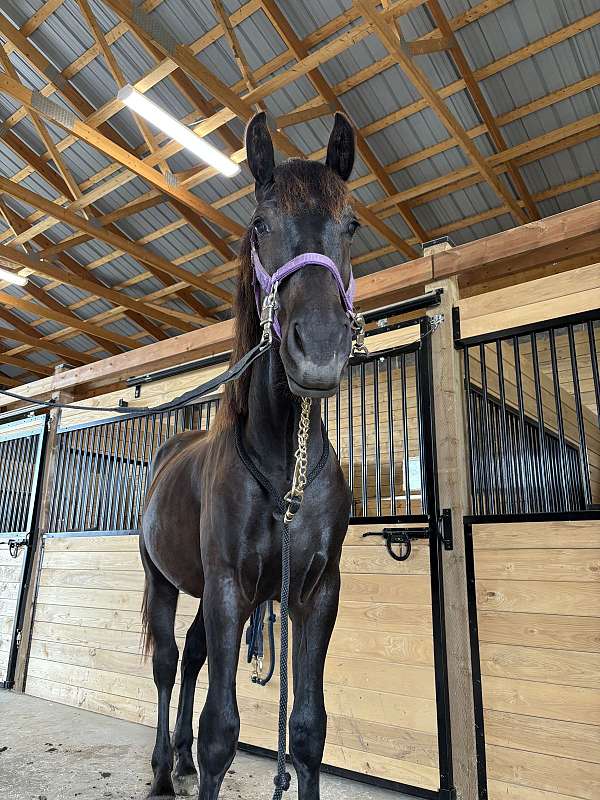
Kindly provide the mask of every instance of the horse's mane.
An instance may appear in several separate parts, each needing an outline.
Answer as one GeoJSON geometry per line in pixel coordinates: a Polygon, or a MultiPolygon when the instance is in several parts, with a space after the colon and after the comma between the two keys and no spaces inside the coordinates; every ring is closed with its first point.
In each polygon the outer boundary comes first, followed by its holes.
{"type": "MultiPolygon", "coordinates": [[[[336,173],[322,163],[299,159],[290,159],[274,168],[273,185],[269,192],[280,210],[287,214],[300,214],[304,211],[320,211],[340,220],[348,203],[348,191],[345,183],[336,173]]],[[[235,324],[234,341],[230,363],[235,363],[259,342],[261,332],[255,299],[250,248],[250,235],[248,229],[240,243],[238,282],[234,304],[235,324]]],[[[251,373],[249,369],[239,380],[225,386],[213,428],[217,431],[232,427],[237,417],[246,415],[248,410],[248,397],[251,373]]]]}

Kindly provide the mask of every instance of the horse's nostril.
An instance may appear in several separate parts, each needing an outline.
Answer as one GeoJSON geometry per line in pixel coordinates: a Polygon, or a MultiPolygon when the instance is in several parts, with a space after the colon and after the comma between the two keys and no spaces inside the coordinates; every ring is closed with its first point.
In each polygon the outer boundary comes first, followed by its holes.
{"type": "Polygon", "coordinates": [[[293,335],[294,343],[297,348],[302,355],[306,354],[301,333],[298,324],[295,324],[293,330],[293,335]]]}

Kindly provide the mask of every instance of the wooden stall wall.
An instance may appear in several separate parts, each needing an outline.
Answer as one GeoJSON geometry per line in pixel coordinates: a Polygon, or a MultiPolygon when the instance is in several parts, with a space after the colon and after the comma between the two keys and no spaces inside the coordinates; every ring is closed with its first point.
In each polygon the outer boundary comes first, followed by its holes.
{"type": "MultiPolygon", "coordinates": [[[[439,782],[428,544],[414,541],[412,555],[405,563],[393,562],[380,538],[362,538],[362,533],[377,527],[353,525],[349,530],[342,558],[343,579],[340,612],[332,641],[326,669],[326,704],[330,717],[325,762],[350,770],[428,789],[438,789],[439,782]]],[[[151,666],[140,659],[140,611],[143,583],[137,536],[47,538],[40,577],[26,690],[29,694],[153,726],[156,708],[151,666]]],[[[242,720],[241,741],[264,747],[276,749],[278,674],[265,689],[252,684],[242,649],[238,682],[238,699],[242,720]]],[[[181,652],[184,634],[195,613],[198,601],[181,596],[176,631],[181,652]]],[[[200,675],[196,701],[195,726],[206,692],[207,668],[200,675]]],[[[178,699],[174,692],[172,725],[178,699]]]]}
{"type": "Polygon", "coordinates": [[[7,541],[0,538],[0,682],[6,681],[7,676],[8,662],[12,639],[19,595],[25,553],[24,549],[20,550],[16,559],[10,556],[7,541]]]}
{"type": "Polygon", "coordinates": [[[474,580],[478,627],[489,800],[596,800],[600,795],[600,519],[574,522],[542,522],[472,525],[474,580]]]}

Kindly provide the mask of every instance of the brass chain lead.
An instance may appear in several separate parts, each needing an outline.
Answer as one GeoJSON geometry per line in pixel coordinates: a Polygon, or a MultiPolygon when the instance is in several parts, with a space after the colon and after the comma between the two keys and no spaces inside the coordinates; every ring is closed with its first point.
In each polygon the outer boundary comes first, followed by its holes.
{"type": "Polygon", "coordinates": [[[302,501],[307,479],[307,468],[308,458],[307,453],[310,421],[311,399],[303,397],[301,401],[301,412],[298,427],[298,444],[295,454],[295,462],[293,479],[291,488],[285,496],[287,506],[284,518],[284,523],[289,524],[297,512],[302,501]]]}

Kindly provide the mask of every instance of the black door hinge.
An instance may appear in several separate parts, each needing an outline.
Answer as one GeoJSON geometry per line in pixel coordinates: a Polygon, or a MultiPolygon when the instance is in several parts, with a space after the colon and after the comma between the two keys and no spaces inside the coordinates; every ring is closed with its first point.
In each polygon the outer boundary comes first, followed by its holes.
{"type": "Polygon", "coordinates": [[[451,509],[446,508],[443,509],[438,522],[438,527],[440,539],[444,546],[445,550],[453,550],[453,538],[452,515],[451,509]]]}

